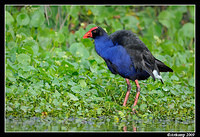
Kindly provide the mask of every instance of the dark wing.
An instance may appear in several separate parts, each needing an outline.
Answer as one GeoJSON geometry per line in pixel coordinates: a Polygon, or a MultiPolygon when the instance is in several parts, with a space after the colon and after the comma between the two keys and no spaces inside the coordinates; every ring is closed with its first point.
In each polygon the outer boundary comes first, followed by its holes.
{"type": "Polygon", "coordinates": [[[114,44],[118,44],[123,46],[127,51],[130,56],[136,70],[136,71],[140,71],[144,70],[150,74],[155,81],[155,77],[153,74],[153,70],[157,70],[158,74],[160,74],[156,64],[155,62],[155,58],[151,53],[144,43],[132,32],[131,31],[121,30],[122,31],[117,31],[109,36],[112,40],[114,44]]]}
{"type": "Polygon", "coordinates": [[[110,71],[114,74],[118,74],[116,65],[111,62],[110,60],[106,59],[104,59],[110,71]]]}
{"type": "Polygon", "coordinates": [[[160,72],[173,72],[173,70],[164,64],[164,63],[157,59],[155,59],[155,63],[156,63],[160,72]]]}

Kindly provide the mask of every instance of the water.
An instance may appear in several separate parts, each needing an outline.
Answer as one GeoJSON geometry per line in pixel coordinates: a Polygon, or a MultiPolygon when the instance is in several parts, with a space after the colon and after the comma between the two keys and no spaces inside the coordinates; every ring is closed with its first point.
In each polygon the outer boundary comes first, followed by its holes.
{"type": "Polygon", "coordinates": [[[47,117],[45,118],[36,117],[28,118],[22,118],[24,119],[10,117],[5,120],[5,125],[6,129],[5,130],[6,132],[15,131],[39,131],[46,132],[51,131],[58,132],[56,131],[79,132],[81,131],[86,132],[96,132],[94,131],[101,132],[109,131],[113,132],[117,131],[118,132],[153,132],[164,132],[168,131],[168,132],[172,131],[179,132],[177,131],[190,132],[194,132],[195,130],[195,124],[193,120],[189,120],[181,122],[180,121],[164,120],[148,120],[144,121],[140,120],[135,120],[131,121],[123,120],[116,121],[112,118],[108,117],[94,118],[73,118],[63,119],[47,117]]]}

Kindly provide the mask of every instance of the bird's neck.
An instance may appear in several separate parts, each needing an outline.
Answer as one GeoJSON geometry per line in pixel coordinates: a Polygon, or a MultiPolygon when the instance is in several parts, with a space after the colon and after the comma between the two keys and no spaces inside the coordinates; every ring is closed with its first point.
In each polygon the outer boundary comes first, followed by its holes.
{"type": "Polygon", "coordinates": [[[105,35],[96,37],[94,40],[95,40],[95,49],[96,51],[101,57],[106,58],[106,51],[110,48],[114,46],[115,46],[112,41],[107,34],[105,35]]]}

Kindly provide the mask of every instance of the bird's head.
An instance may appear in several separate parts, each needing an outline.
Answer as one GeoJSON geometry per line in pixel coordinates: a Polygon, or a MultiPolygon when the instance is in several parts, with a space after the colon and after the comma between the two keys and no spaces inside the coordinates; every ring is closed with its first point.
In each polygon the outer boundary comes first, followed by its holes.
{"type": "Polygon", "coordinates": [[[105,30],[104,30],[100,27],[97,26],[92,28],[82,37],[85,38],[91,38],[95,39],[97,36],[101,36],[105,34],[106,34],[105,30]]]}

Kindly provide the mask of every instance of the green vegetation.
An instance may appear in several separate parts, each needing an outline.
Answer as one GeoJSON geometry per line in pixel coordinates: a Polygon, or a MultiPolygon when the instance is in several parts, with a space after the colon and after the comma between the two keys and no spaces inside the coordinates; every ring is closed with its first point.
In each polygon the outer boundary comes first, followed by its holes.
{"type": "Polygon", "coordinates": [[[185,120],[189,119],[194,120],[195,107],[194,62],[195,57],[194,44],[194,17],[194,6],[164,6],[160,7],[148,6],[21,6],[6,6],[5,19],[6,30],[5,35],[5,63],[6,73],[5,77],[6,83],[5,100],[6,106],[6,117],[62,117],[66,118],[71,117],[87,117],[112,116],[116,122],[120,119],[166,119],[185,120]],[[96,25],[103,27],[110,34],[118,30],[124,29],[131,30],[139,36],[141,40],[145,43],[154,56],[162,61],[173,69],[174,73],[162,73],[164,85],[158,80],[154,82],[152,78],[144,81],[139,81],[141,88],[141,92],[136,109],[137,114],[132,114],[131,111],[135,96],[135,85],[132,81],[132,90],[127,103],[127,108],[122,106],[126,92],[126,84],[124,79],[118,75],[114,75],[108,70],[104,61],[96,54],[93,41],[90,39],[82,39],[83,35],[92,27],[96,25]]]}

